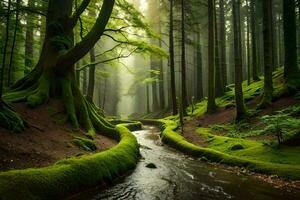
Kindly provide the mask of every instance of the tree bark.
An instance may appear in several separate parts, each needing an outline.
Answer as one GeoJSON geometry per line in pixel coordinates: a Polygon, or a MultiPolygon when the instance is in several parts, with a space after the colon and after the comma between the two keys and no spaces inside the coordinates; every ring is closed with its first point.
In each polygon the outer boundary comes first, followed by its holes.
{"type": "Polygon", "coordinates": [[[186,55],[185,38],[186,40],[185,31],[185,10],[184,5],[185,7],[184,0],[181,0],[181,83],[182,81],[181,90],[181,98],[183,114],[184,116],[187,115],[186,110],[186,109],[188,105],[187,97],[186,74],[186,55]]]}
{"type": "Polygon", "coordinates": [[[223,86],[223,90],[226,91],[227,81],[227,67],[226,50],[226,34],[225,17],[225,9],[224,0],[220,0],[220,37],[221,55],[221,62],[222,76],[223,86]]]}
{"type": "Polygon", "coordinates": [[[252,50],[252,75],[253,81],[259,81],[260,79],[258,75],[257,54],[257,43],[256,32],[257,34],[256,25],[256,14],[257,12],[255,2],[257,0],[251,0],[251,32],[252,50]]]}
{"type": "Polygon", "coordinates": [[[215,36],[214,17],[214,0],[208,0],[208,68],[209,66],[208,73],[208,101],[207,112],[209,113],[213,113],[215,112],[217,108],[215,100],[215,44],[214,40],[215,36]]]}
{"type": "MultiPolygon", "coordinates": [[[[24,73],[25,75],[29,73],[32,70],[33,66],[33,43],[34,37],[33,39],[34,25],[34,18],[31,13],[28,13],[27,16],[26,20],[26,24],[25,43],[25,68],[24,73]]],[[[35,5],[35,0],[28,0],[28,6],[30,7],[34,7],[35,5]]]]}
{"type": "Polygon", "coordinates": [[[297,50],[296,43],[297,45],[296,38],[296,24],[295,5],[295,1],[293,0],[284,0],[283,3],[283,10],[284,32],[284,42],[285,56],[285,60],[284,73],[286,82],[288,86],[288,87],[293,88],[298,81],[299,83],[299,71],[297,63],[297,50]]]}
{"type": "Polygon", "coordinates": [[[245,118],[247,114],[244,102],[243,94],[242,81],[243,83],[242,63],[242,59],[241,38],[241,33],[239,29],[241,28],[240,23],[240,9],[241,3],[240,5],[240,0],[234,0],[233,3],[233,16],[234,32],[235,62],[235,91],[236,111],[236,121],[239,121],[245,118]]]}
{"type": "Polygon", "coordinates": [[[175,70],[174,51],[174,29],[173,13],[174,1],[172,0],[170,0],[170,14],[169,18],[170,23],[169,38],[169,52],[170,56],[169,60],[170,68],[171,79],[170,80],[171,90],[172,108],[173,115],[176,115],[178,112],[177,104],[176,99],[176,91],[175,74],[175,70]]]}
{"type": "Polygon", "coordinates": [[[272,102],[273,92],[272,71],[273,65],[273,54],[272,49],[273,45],[272,44],[273,40],[272,35],[272,0],[267,0],[263,1],[263,7],[264,11],[263,20],[264,32],[263,30],[264,42],[264,92],[263,96],[262,101],[260,104],[260,107],[265,107],[269,106],[272,102]]]}
{"type": "Polygon", "coordinates": [[[203,78],[202,61],[202,57],[201,44],[201,40],[200,29],[199,32],[197,34],[197,42],[196,40],[197,46],[196,55],[197,73],[197,87],[196,85],[197,91],[197,101],[200,101],[203,97],[203,83],[202,76],[203,78]]]}
{"type": "Polygon", "coordinates": [[[224,95],[224,91],[222,71],[221,67],[220,58],[219,40],[218,28],[217,17],[216,0],[215,0],[214,13],[214,18],[215,24],[214,22],[215,28],[215,62],[216,76],[215,81],[216,81],[215,85],[216,89],[215,88],[216,93],[216,97],[219,97],[224,95]]]}

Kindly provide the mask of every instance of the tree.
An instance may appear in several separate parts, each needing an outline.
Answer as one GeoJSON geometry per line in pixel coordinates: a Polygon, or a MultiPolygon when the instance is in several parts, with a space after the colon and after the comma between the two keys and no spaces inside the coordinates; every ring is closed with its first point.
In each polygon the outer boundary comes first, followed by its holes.
{"type": "Polygon", "coordinates": [[[220,0],[219,5],[220,3],[220,37],[221,59],[222,80],[223,82],[223,91],[227,90],[226,89],[227,83],[227,72],[226,47],[226,34],[225,17],[225,9],[224,0],[220,0]]]}
{"type": "Polygon", "coordinates": [[[219,97],[224,95],[224,91],[223,78],[221,64],[219,44],[220,44],[218,31],[217,14],[216,4],[216,0],[215,0],[214,13],[214,18],[215,24],[214,22],[215,28],[215,67],[216,65],[215,70],[216,75],[215,81],[216,81],[215,85],[216,89],[215,88],[216,94],[216,96],[219,97]]]}
{"type": "Polygon", "coordinates": [[[176,93],[175,74],[175,70],[174,51],[174,31],[173,13],[174,1],[172,0],[170,0],[170,6],[169,21],[170,25],[169,30],[169,50],[170,58],[169,56],[170,72],[171,76],[170,81],[171,91],[172,107],[173,115],[175,115],[178,113],[176,97],[176,93]]]}
{"type": "MultiPolygon", "coordinates": [[[[26,20],[26,24],[25,43],[25,67],[24,74],[28,74],[31,70],[33,67],[33,52],[34,34],[33,36],[34,30],[34,18],[31,13],[28,13],[26,20]]],[[[32,9],[35,5],[35,0],[28,0],[28,7],[32,7],[32,9]]]]}
{"type": "Polygon", "coordinates": [[[265,0],[267,1],[263,1],[263,10],[264,8],[263,20],[264,32],[263,30],[264,46],[264,92],[262,100],[260,104],[260,107],[265,107],[270,105],[272,101],[273,91],[272,75],[273,63],[273,54],[272,49],[273,45],[272,44],[273,40],[272,33],[273,35],[272,24],[272,0],[265,0]]]}
{"type": "Polygon", "coordinates": [[[294,87],[295,85],[299,85],[299,69],[297,63],[297,44],[296,39],[297,41],[296,34],[296,22],[295,5],[295,1],[293,0],[284,0],[283,3],[283,11],[284,33],[284,38],[285,60],[284,73],[287,86],[290,88],[294,87]]]}
{"type": "Polygon", "coordinates": [[[256,26],[256,8],[255,1],[257,0],[251,0],[250,4],[251,20],[251,31],[252,55],[252,75],[253,81],[259,81],[260,79],[258,75],[257,55],[257,46],[256,31],[257,33],[256,26]]]}
{"type": "Polygon", "coordinates": [[[99,40],[103,33],[112,13],[115,0],[104,0],[100,11],[95,23],[88,34],[80,42],[75,45],[73,43],[73,30],[80,16],[85,11],[91,0],[83,0],[81,4],[76,11],[72,14],[73,0],[67,0],[62,3],[60,0],[49,0],[46,24],[46,34],[41,55],[37,64],[34,70],[26,76],[20,80],[12,87],[12,91],[5,95],[5,99],[14,102],[26,101],[29,107],[35,107],[48,102],[49,98],[56,96],[60,96],[64,103],[69,120],[76,130],[81,124],[87,131],[90,136],[95,135],[95,129],[105,132],[109,132],[113,131],[113,126],[109,123],[95,110],[93,105],[83,97],[76,82],[74,64],[86,55],[95,44],[99,40]]]}
{"type": "Polygon", "coordinates": [[[236,111],[236,121],[239,121],[243,119],[247,116],[247,112],[245,107],[243,95],[243,90],[242,85],[243,79],[242,74],[243,76],[242,69],[242,57],[241,40],[241,36],[240,13],[240,9],[241,3],[240,5],[240,0],[233,0],[233,9],[232,7],[233,13],[233,19],[234,39],[235,59],[235,91],[236,111]]]}
{"type": "Polygon", "coordinates": [[[215,112],[217,108],[215,100],[215,40],[214,42],[215,36],[214,17],[214,0],[208,0],[208,68],[209,66],[208,73],[208,101],[207,112],[209,113],[213,113],[215,112]]]}
{"type": "Polygon", "coordinates": [[[196,98],[199,102],[203,97],[203,83],[202,76],[203,78],[203,73],[202,66],[203,68],[202,61],[202,57],[201,44],[201,40],[200,29],[198,33],[197,32],[196,49],[196,56],[197,74],[197,94],[196,98]]]}
{"type": "Polygon", "coordinates": [[[181,103],[183,114],[183,115],[187,115],[186,111],[187,105],[188,107],[187,95],[186,76],[186,51],[185,42],[186,38],[185,29],[185,7],[184,0],[181,0],[181,84],[182,82],[181,89],[181,103]]]}

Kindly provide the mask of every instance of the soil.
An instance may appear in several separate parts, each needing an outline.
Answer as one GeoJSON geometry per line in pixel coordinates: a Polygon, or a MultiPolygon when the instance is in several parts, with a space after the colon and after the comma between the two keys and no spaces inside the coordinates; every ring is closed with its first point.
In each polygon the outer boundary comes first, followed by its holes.
{"type": "Polygon", "coordinates": [[[57,161],[65,158],[98,152],[106,150],[117,144],[117,142],[99,134],[96,135],[95,140],[97,148],[97,151],[93,152],[88,152],[81,149],[72,142],[75,136],[85,137],[83,130],[72,130],[71,126],[67,123],[62,122],[66,122],[64,114],[64,108],[62,104],[59,100],[51,99],[48,104],[34,109],[30,109],[23,103],[19,103],[14,105],[17,112],[22,115],[28,127],[23,133],[18,134],[12,133],[5,129],[0,128],[0,171],[5,171],[13,169],[19,169],[49,166],[57,161]]]}

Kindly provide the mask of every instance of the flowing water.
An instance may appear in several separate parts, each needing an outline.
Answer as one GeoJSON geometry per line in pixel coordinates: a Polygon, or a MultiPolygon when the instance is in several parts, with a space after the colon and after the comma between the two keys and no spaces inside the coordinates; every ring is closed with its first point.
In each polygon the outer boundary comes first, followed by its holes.
{"type": "Polygon", "coordinates": [[[134,132],[141,147],[141,153],[143,157],[132,174],[113,186],[105,190],[97,189],[82,194],[75,198],[79,200],[100,200],[104,199],[113,200],[181,200],[224,200],[228,199],[251,200],[293,200],[300,199],[300,191],[288,191],[275,188],[269,184],[248,176],[233,174],[217,168],[209,164],[193,159],[165,146],[162,145],[159,139],[159,133],[157,129],[153,127],[147,127],[147,129],[134,132]],[[153,163],[158,167],[155,169],[150,169],[145,166],[149,163],[153,163]]]}

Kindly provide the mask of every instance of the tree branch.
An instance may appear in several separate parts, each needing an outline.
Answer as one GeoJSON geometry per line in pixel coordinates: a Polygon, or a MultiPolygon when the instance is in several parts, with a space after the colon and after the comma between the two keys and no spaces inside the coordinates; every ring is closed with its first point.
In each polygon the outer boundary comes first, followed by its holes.
{"type": "Polygon", "coordinates": [[[94,25],[88,34],[84,37],[82,41],[76,44],[73,48],[69,50],[64,54],[59,57],[57,64],[58,70],[63,71],[71,67],[78,61],[88,53],[89,51],[96,43],[101,37],[110,18],[114,6],[115,0],[104,0],[101,10],[94,25]]]}
{"type": "Polygon", "coordinates": [[[80,16],[85,10],[89,4],[91,0],[83,0],[81,4],[77,10],[73,14],[70,20],[71,20],[71,27],[75,27],[79,18],[80,18],[80,16]]]}

